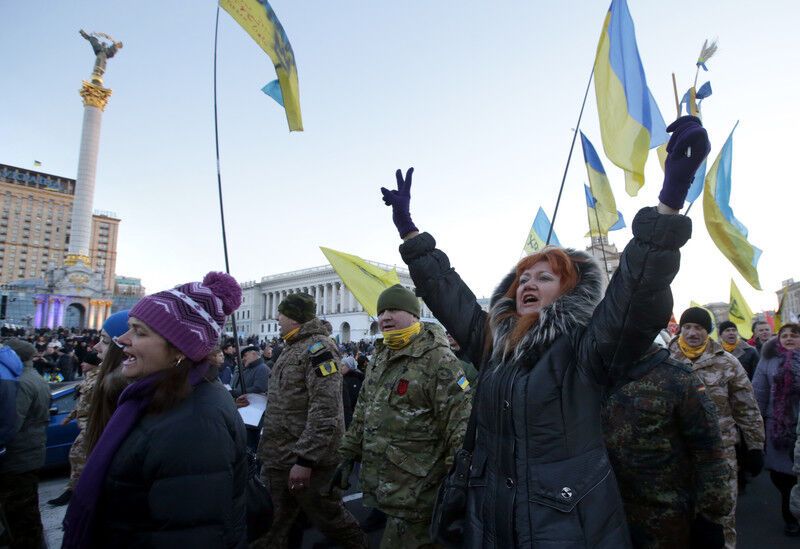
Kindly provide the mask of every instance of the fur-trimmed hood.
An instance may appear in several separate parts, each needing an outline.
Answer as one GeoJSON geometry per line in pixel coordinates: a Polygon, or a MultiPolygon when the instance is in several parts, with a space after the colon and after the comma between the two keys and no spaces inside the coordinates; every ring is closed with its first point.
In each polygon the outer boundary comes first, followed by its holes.
{"type": "Polygon", "coordinates": [[[499,316],[510,311],[516,311],[515,298],[504,296],[516,278],[516,265],[496,288],[491,297],[489,315],[492,334],[492,359],[498,364],[509,359],[516,361],[531,351],[539,354],[548,347],[560,336],[574,329],[587,326],[596,307],[602,298],[605,290],[605,277],[599,264],[586,252],[565,248],[564,250],[573,261],[578,271],[578,282],[572,290],[562,295],[551,304],[542,309],[539,320],[528,332],[513,350],[513,354],[503,353],[507,341],[519,317],[511,316],[501,320],[497,320],[499,316]]]}
{"type": "Polygon", "coordinates": [[[778,348],[779,340],[779,336],[774,336],[762,345],[761,353],[761,357],[765,359],[770,359],[779,358],[780,354],[778,348]]]}

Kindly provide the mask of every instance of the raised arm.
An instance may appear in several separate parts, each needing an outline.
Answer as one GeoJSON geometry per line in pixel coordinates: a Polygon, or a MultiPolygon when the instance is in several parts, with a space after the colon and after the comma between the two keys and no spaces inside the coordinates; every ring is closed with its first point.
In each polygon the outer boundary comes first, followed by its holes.
{"type": "Polygon", "coordinates": [[[476,297],[450,265],[448,257],[441,250],[437,249],[434,238],[428,233],[420,233],[410,217],[410,191],[413,173],[413,168],[409,168],[404,179],[401,169],[396,172],[397,190],[381,189],[385,204],[392,207],[392,218],[400,236],[405,241],[400,247],[401,256],[408,267],[416,288],[416,292],[461,347],[469,361],[480,368],[486,321],[486,314],[477,302],[476,297]]]}
{"type": "Polygon", "coordinates": [[[620,264],[578,345],[579,365],[599,384],[608,384],[620,379],[650,345],[657,334],[667,324],[673,305],[670,285],[679,269],[680,249],[691,237],[691,219],[676,214],[682,206],[695,172],[708,154],[710,147],[706,131],[696,117],[686,116],[678,119],[666,129],[672,133],[667,149],[665,176],[657,208],[644,208],[637,213],[632,225],[633,239],[628,243],[620,259],[620,264]]]}

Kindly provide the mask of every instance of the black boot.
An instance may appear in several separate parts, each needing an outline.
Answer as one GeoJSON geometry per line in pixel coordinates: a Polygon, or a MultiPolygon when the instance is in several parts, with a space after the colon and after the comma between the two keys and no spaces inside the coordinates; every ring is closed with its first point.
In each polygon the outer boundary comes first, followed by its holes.
{"type": "Polygon", "coordinates": [[[68,488],[61,495],[54,499],[49,500],[47,503],[55,507],[66,505],[70,501],[72,494],[72,490],[68,488]]]}

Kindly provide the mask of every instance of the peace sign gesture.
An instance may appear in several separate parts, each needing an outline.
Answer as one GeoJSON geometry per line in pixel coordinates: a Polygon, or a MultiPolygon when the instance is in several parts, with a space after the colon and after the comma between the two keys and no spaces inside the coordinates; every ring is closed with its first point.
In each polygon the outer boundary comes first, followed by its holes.
{"type": "Polygon", "coordinates": [[[392,219],[401,237],[402,238],[409,234],[418,230],[411,219],[410,212],[410,190],[414,168],[412,167],[407,170],[405,178],[404,178],[400,169],[396,170],[397,190],[390,190],[384,187],[381,188],[384,203],[388,206],[392,206],[392,219]]]}

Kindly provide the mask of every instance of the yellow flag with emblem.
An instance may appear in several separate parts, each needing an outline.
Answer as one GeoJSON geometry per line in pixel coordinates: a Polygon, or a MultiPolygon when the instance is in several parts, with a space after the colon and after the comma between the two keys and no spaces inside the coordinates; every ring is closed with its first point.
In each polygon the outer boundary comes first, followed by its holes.
{"type": "Polygon", "coordinates": [[[717,325],[718,323],[716,317],[712,311],[706,307],[692,300],[690,303],[690,307],[696,307],[701,308],[708,312],[712,320],[712,330],[709,334],[709,337],[713,339],[718,339],[717,325]]]}
{"type": "Polygon", "coordinates": [[[270,58],[275,68],[281,93],[282,104],[285,110],[290,131],[302,131],[303,127],[299,96],[298,72],[292,47],[286,34],[274,11],[267,0],[220,0],[219,5],[235,19],[239,24],[267,54],[270,58]]]}
{"type": "Polygon", "coordinates": [[[735,324],[741,337],[748,340],[752,335],[752,327],[753,313],[749,306],[744,299],[740,291],[733,280],[731,279],[729,311],[729,320],[735,324]]]}
{"type": "Polygon", "coordinates": [[[378,266],[368,262],[357,256],[324,247],[319,247],[348,289],[370,315],[376,318],[378,297],[385,289],[400,283],[399,277],[395,269],[385,270],[378,266]]]}

